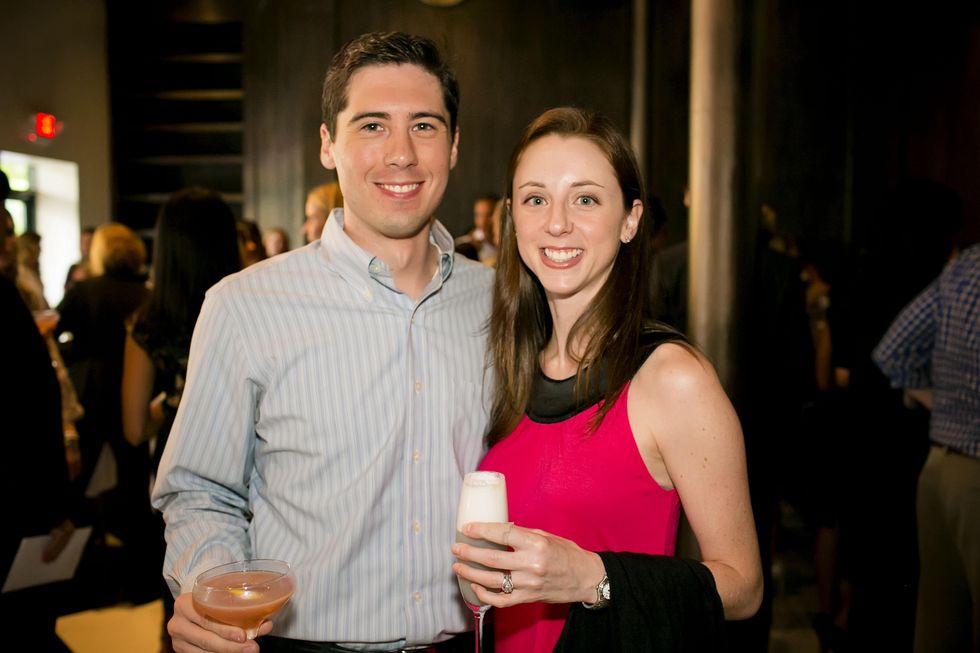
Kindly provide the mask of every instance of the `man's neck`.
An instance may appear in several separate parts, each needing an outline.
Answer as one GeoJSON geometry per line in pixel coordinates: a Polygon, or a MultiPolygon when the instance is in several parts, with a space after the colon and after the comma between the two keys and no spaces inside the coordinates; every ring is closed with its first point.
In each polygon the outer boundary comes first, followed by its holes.
{"type": "Polygon", "coordinates": [[[438,249],[429,241],[433,220],[416,235],[405,238],[391,238],[361,229],[358,223],[344,221],[344,231],[357,245],[386,264],[397,289],[417,301],[435,274],[438,263],[438,249]]]}
{"type": "Polygon", "coordinates": [[[415,239],[400,241],[391,241],[385,252],[378,251],[374,254],[387,264],[396,288],[410,297],[415,301],[419,299],[435,274],[438,263],[438,248],[428,241],[431,227],[424,232],[424,239],[415,239]]]}

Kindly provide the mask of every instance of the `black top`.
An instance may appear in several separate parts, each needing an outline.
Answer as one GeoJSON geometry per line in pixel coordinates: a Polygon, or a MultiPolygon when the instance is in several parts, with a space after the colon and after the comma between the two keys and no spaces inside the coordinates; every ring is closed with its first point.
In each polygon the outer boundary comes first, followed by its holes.
{"type": "MultiPolygon", "coordinates": [[[[608,380],[605,360],[601,360],[598,378],[585,387],[581,397],[577,397],[576,388],[577,375],[561,380],[554,380],[544,375],[539,368],[535,378],[526,412],[528,418],[537,423],[549,424],[564,421],[580,413],[601,401],[605,394],[608,380]]],[[[641,334],[634,362],[633,375],[658,346],[667,342],[687,342],[682,334],[666,327],[645,329],[641,334]]]]}

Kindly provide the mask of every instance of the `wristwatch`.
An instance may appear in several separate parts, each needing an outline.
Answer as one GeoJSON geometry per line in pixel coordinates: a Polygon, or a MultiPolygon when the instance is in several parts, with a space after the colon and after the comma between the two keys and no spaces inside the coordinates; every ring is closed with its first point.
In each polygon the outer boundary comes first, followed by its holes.
{"type": "Polygon", "coordinates": [[[602,578],[596,586],[596,598],[595,602],[591,603],[582,602],[583,607],[587,609],[594,610],[605,608],[610,602],[611,595],[610,590],[610,586],[608,577],[605,573],[602,578]]]}

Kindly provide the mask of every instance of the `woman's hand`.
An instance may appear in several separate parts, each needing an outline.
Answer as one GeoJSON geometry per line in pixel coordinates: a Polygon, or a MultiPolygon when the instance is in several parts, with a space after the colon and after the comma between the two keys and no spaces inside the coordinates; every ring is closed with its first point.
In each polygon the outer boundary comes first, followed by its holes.
{"type": "MultiPolygon", "coordinates": [[[[176,598],[174,608],[174,615],[168,623],[168,631],[172,637],[174,649],[177,653],[200,653],[206,651],[217,653],[259,653],[259,645],[252,640],[247,640],[243,629],[214,621],[198,613],[194,608],[191,593],[187,592],[176,598]]],[[[267,620],[258,628],[258,636],[267,635],[272,629],[272,622],[267,620]]]]}
{"type": "Polygon", "coordinates": [[[478,563],[493,569],[489,571],[474,568],[460,562],[453,564],[453,571],[460,577],[473,583],[473,589],[481,602],[497,607],[505,607],[530,602],[569,603],[581,601],[592,602],[597,598],[595,589],[605,572],[601,558],[595,553],[584,550],[571,541],[542,531],[523,528],[507,523],[490,523],[472,522],[464,527],[463,534],[471,538],[485,540],[510,547],[512,551],[479,548],[462,543],[453,544],[452,551],[460,561],[478,563]],[[507,595],[500,591],[507,569],[511,574],[514,591],[507,595]]]}

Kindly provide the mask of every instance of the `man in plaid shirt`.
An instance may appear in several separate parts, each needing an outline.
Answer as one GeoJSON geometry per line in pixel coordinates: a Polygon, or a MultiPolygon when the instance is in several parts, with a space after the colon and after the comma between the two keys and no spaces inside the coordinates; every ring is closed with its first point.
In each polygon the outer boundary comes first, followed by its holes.
{"type": "Polygon", "coordinates": [[[921,562],[914,651],[980,651],[980,244],[966,249],[954,262],[901,312],[871,355],[894,387],[900,387],[932,411],[930,423],[931,451],[918,483],[917,504],[920,562],[921,562]]]}

